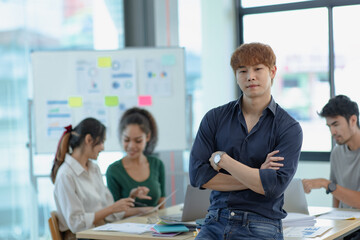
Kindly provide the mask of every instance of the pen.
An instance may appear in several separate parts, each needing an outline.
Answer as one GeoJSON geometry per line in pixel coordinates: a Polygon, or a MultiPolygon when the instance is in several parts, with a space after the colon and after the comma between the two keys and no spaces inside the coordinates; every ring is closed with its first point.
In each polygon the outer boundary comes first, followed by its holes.
{"type": "Polygon", "coordinates": [[[140,202],[134,202],[134,206],[137,207],[145,207],[148,205],[140,202]]]}

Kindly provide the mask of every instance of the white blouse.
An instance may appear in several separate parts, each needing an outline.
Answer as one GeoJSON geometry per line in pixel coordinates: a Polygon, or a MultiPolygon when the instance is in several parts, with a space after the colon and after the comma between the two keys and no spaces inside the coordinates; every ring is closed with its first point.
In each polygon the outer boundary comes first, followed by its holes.
{"type": "MultiPolygon", "coordinates": [[[[96,212],[113,204],[114,200],[112,195],[109,190],[104,184],[102,176],[98,165],[89,160],[88,167],[88,172],[83,168],[78,161],[74,159],[71,155],[66,154],[65,160],[59,169],[56,178],[54,192],[54,196],[58,214],[60,231],[64,231],[69,230],[74,233],[94,227],[93,223],[96,212]]],[[[105,220],[111,222],[117,220],[122,219],[125,213],[121,212],[119,213],[115,213],[106,217],[105,220]]]]}

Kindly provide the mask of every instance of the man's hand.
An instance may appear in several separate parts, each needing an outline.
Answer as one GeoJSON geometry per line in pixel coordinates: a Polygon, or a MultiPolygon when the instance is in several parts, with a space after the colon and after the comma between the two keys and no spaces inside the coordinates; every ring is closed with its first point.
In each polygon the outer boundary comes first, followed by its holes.
{"type": "Polygon", "coordinates": [[[303,186],[305,193],[310,193],[312,189],[316,189],[323,188],[327,189],[328,186],[330,182],[329,180],[322,178],[319,178],[315,179],[304,179],[302,180],[303,186]]]}
{"type": "Polygon", "coordinates": [[[139,187],[132,189],[130,193],[129,197],[134,199],[136,198],[143,199],[147,199],[151,200],[151,197],[147,195],[149,193],[150,189],[144,186],[139,186],[139,187]]]}
{"type": "Polygon", "coordinates": [[[283,161],[284,159],[283,157],[273,156],[278,153],[279,153],[279,150],[276,150],[268,154],[266,159],[264,163],[261,165],[260,169],[272,169],[276,170],[281,169],[279,168],[283,166],[283,164],[278,162],[279,161],[283,161]]]}

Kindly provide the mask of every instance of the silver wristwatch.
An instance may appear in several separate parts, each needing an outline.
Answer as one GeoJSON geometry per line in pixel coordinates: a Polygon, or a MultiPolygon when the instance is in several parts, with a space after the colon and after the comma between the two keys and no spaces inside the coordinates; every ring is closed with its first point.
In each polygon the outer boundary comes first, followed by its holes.
{"type": "Polygon", "coordinates": [[[214,157],[214,163],[217,167],[221,159],[221,156],[226,152],[221,152],[217,153],[214,157]]]}

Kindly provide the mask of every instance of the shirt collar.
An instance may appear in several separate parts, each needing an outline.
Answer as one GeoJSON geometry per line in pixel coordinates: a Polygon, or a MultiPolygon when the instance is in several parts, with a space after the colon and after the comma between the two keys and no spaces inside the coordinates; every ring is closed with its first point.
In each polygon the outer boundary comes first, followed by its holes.
{"type": "MultiPolygon", "coordinates": [[[[275,115],[276,109],[276,103],[272,96],[271,95],[271,100],[269,104],[266,108],[267,109],[269,109],[273,114],[274,115],[275,115]]],[[[241,110],[241,100],[243,96],[244,95],[241,95],[234,106],[234,108],[237,108],[241,110]]]]}
{"type": "MultiPolygon", "coordinates": [[[[78,176],[82,174],[83,172],[87,172],[85,170],[78,161],[69,154],[67,153],[65,157],[65,161],[75,173],[78,176]]],[[[89,166],[89,171],[92,166],[92,162],[90,161],[88,162],[89,166]]]]}

